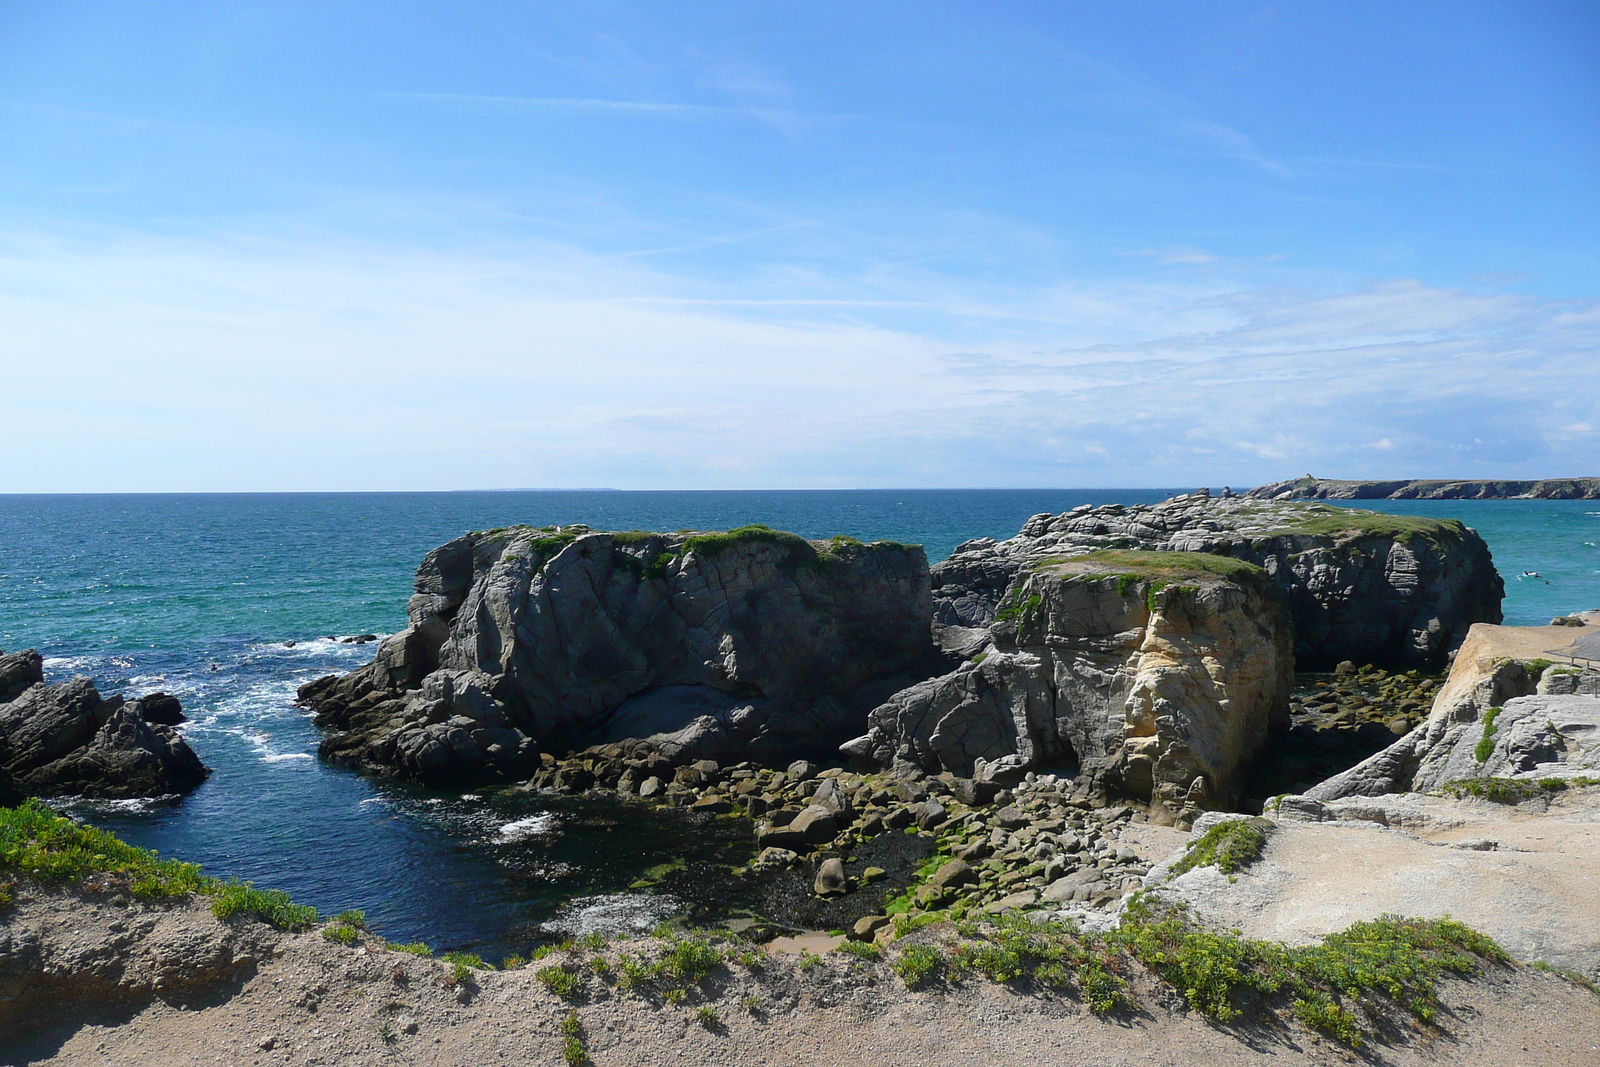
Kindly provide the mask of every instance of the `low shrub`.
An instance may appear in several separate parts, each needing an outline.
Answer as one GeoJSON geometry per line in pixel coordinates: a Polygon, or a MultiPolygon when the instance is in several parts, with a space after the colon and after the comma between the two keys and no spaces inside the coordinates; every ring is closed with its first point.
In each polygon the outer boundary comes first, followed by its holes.
{"type": "Polygon", "coordinates": [[[1490,707],[1485,714],[1482,727],[1482,734],[1475,747],[1474,754],[1477,763],[1484,763],[1492,756],[1495,745],[1494,739],[1497,732],[1496,720],[1503,709],[1499,707],[1490,707]]]}
{"type": "Polygon", "coordinates": [[[391,950],[414,955],[425,958],[430,958],[434,955],[432,950],[424,941],[414,943],[392,943],[388,946],[391,950]]]}
{"type": "Polygon", "coordinates": [[[562,964],[543,967],[535,972],[535,976],[550,992],[564,999],[573,999],[582,991],[583,979],[579,974],[562,964]]]}
{"type": "Polygon", "coordinates": [[[874,944],[870,942],[847,940],[839,945],[835,951],[845,953],[869,961],[876,961],[882,958],[881,950],[874,944]]]}
{"type": "Polygon", "coordinates": [[[563,1040],[562,1051],[564,1062],[571,1067],[580,1067],[589,1061],[584,1042],[584,1033],[581,1021],[576,1011],[570,1011],[562,1020],[560,1027],[563,1040]]]}
{"type": "Polygon", "coordinates": [[[289,931],[306,930],[318,921],[317,910],[312,906],[295,904],[288,894],[280,890],[258,890],[251,882],[230,882],[216,884],[208,890],[216,895],[211,909],[218,919],[227,919],[238,914],[251,916],[279,929],[289,931]]]}
{"type": "Polygon", "coordinates": [[[1184,857],[1171,868],[1171,875],[1176,876],[1198,867],[1215,865],[1225,874],[1233,874],[1258,859],[1273,825],[1266,820],[1242,819],[1221,822],[1209,828],[1197,839],[1191,842],[1184,857]]]}
{"type": "Polygon", "coordinates": [[[890,966],[903,981],[907,988],[915,988],[933,977],[942,962],[942,956],[938,949],[928,945],[918,944],[911,944],[904,947],[891,962],[890,966]]]}

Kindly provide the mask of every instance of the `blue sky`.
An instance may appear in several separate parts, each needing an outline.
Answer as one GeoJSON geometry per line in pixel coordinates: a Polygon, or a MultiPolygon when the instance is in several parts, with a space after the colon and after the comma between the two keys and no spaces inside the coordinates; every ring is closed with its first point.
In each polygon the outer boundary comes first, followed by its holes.
{"type": "Polygon", "coordinates": [[[534,486],[697,487],[1245,485],[1294,475],[1502,477],[1600,474],[1600,11],[1593,3],[568,4],[0,4],[0,491],[427,489],[534,486]]]}

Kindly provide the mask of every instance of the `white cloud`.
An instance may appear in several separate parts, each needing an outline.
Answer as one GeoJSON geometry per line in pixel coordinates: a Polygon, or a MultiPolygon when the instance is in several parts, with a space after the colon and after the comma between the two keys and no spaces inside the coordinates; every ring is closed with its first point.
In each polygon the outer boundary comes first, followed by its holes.
{"type": "Polygon", "coordinates": [[[758,283],[714,286],[550,245],[492,257],[424,250],[97,234],[83,240],[14,236],[0,244],[0,316],[6,324],[6,388],[0,391],[0,491],[411,488],[583,485],[630,487],[1247,484],[1309,470],[1332,476],[1530,475],[1600,471],[1599,304],[1479,294],[1399,280],[1329,294],[1224,289],[1221,282],[1061,284],[1010,294],[932,275],[809,280],[814,297],[775,298],[758,283]]]}

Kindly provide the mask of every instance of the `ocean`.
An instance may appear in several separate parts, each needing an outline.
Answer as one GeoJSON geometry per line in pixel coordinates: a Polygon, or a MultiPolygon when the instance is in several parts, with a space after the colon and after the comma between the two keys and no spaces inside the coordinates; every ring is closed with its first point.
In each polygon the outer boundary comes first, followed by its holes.
{"type": "MultiPolygon", "coordinates": [[[[38,648],[46,657],[47,681],[90,674],[104,693],[164,690],[179,696],[190,719],[182,730],[214,775],[190,796],[170,802],[79,802],[66,809],[141,846],[202,864],[213,874],[282,889],[327,913],[359,907],[387,938],[498,957],[550,938],[601,928],[644,930],[687,906],[698,872],[737,862],[748,847],[747,829],[684,815],[564,800],[434,792],[366,779],[316,760],[318,732],[292,700],[299,684],[369,662],[375,646],[340,639],[403,627],[412,574],[425,551],[468,530],[515,524],[584,523],[599,529],[723,529],[757,521],[817,538],[839,534],[922,543],[935,563],[968,537],[1009,537],[1033,514],[1091,503],[1154,503],[1180,490],[916,490],[689,492],[539,491],[421,493],[0,496],[0,649],[38,648]],[[676,870],[678,891],[629,891],[637,879],[676,870]]],[[[1484,534],[1507,585],[1506,622],[1525,625],[1600,605],[1600,506],[1591,501],[1363,501],[1360,506],[1396,513],[1460,519],[1484,534]]]]}

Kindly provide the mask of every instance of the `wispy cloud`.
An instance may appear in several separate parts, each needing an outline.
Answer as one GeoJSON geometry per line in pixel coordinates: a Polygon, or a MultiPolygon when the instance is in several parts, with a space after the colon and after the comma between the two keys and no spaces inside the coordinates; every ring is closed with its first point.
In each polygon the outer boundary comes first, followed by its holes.
{"type": "Polygon", "coordinates": [[[499,258],[418,249],[93,235],[80,239],[0,237],[0,316],[7,324],[7,388],[0,397],[0,450],[9,457],[0,490],[444,488],[471,485],[766,486],[1014,484],[1248,484],[1306,470],[1337,476],[1524,475],[1600,470],[1600,301],[1548,301],[1389,281],[1340,292],[1060,284],[1014,295],[1015,307],[951,278],[902,282],[901,300],[862,292],[853,279],[814,279],[815,297],[774,297],[743,284],[708,284],[559,246],[528,247],[499,258]]]}

